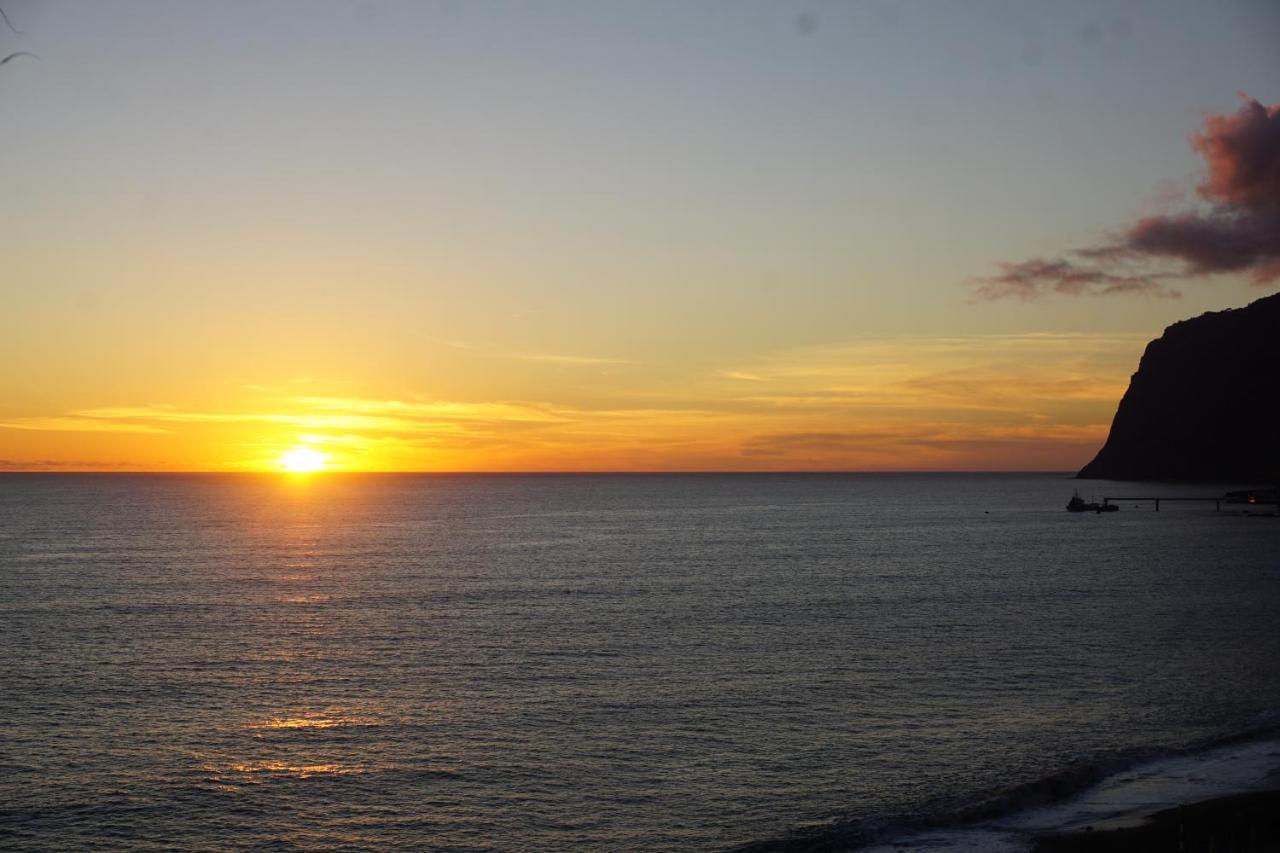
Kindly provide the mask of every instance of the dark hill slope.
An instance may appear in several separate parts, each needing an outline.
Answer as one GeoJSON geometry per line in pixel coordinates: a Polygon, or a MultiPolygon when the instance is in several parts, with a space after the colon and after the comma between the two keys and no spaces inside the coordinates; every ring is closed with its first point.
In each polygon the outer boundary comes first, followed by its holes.
{"type": "Polygon", "coordinates": [[[1092,462],[1079,471],[1080,478],[1147,480],[1217,481],[1265,485],[1280,483],[1280,294],[1276,294],[1239,309],[1209,313],[1168,326],[1161,337],[1149,343],[1115,415],[1107,442],[1092,462]]]}

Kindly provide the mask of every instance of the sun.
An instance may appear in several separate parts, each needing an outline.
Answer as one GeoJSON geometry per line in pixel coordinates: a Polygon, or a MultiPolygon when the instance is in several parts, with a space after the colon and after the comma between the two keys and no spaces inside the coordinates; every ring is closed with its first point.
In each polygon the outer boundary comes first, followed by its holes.
{"type": "Polygon", "coordinates": [[[278,462],[281,469],[288,472],[299,473],[315,472],[323,469],[326,464],[326,456],[321,452],[310,447],[298,446],[281,453],[278,462]]]}

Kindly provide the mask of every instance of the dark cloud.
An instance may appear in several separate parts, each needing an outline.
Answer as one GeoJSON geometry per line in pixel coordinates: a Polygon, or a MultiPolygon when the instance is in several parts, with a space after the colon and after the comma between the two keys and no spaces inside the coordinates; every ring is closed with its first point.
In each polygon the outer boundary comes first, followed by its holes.
{"type": "Polygon", "coordinates": [[[1135,224],[1126,235],[1121,250],[1133,256],[1174,259],[1184,263],[1183,275],[1208,275],[1231,272],[1247,272],[1256,283],[1265,284],[1280,277],[1280,214],[1259,212],[1233,215],[1213,215],[1188,214],[1144,218],[1135,224]]]}
{"type": "Polygon", "coordinates": [[[1000,274],[978,279],[975,295],[982,299],[997,299],[1015,297],[1025,299],[1035,298],[1051,293],[1070,295],[1102,295],[1129,292],[1174,297],[1179,294],[1151,276],[1114,273],[1061,259],[1032,259],[1020,262],[1000,262],[1000,274]]]}
{"type": "Polygon", "coordinates": [[[1067,253],[1074,259],[1054,258],[1001,263],[999,274],[975,280],[975,296],[981,299],[1035,298],[1051,294],[1098,295],[1133,292],[1162,296],[1178,296],[1167,282],[1225,273],[1245,273],[1258,285],[1280,280],[1280,105],[1267,106],[1241,95],[1244,102],[1236,114],[1208,116],[1201,130],[1191,137],[1191,145],[1205,159],[1206,179],[1196,189],[1204,204],[1181,212],[1143,217],[1108,241],[1067,253]]]}

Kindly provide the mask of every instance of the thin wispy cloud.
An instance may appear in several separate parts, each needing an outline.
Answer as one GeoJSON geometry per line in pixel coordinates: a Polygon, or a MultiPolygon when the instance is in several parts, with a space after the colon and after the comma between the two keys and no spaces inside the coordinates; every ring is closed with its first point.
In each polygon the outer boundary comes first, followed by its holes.
{"type": "Polygon", "coordinates": [[[752,393],[742,398],[774,406],[828,409],[841,403],[861,408],[942,406],[973,409],[1024,410],[1039,403],[1057,400],[1114,401],[1146,335],[1033,333],[1017,335],[986,335],[963,337],[906,338],[835,346],[802,348],[779,353],[734,372],[744,372],[771,384],[768,394],[752,393]]]}
{"type": "Polygon", "coordinates": [[[445,346],[454,350],[466,352],[476,357],[547,364],[565,367],[601,367],[640,364],[636,360],[613,357],[570,353],[527,351],[514,351],[457,340],[440,341],[445,346]]]}
{"type": "Polygon", "coordinates": [[[561,423],[569,419],[543,406],[509,403],[469,403],[449,401],[426,402],[339,397],[293,397],[265,411],[209,411],[181,408],[171,404],[111,407],[78,410],[60,415],[16,418],[0,422],[1,428],[58,432],[105,432],[165,434],[183,426],[263,424],[317,432],[334,431],[353,433],[416,434],[456,434],[485,425],[561,423]]]}
{"type": "MultiPolygon", "coordinates": [[[[825,464],[854,469],[899,470],[908,459],[912,465],[937,468],[1012,467],[1070,468],[1105,436],[1108,422],[1132,364],[1146,340],[1145,335],[1030,333],[998,335],[919,337],[787,350],[742,366],[741,370],[768,382],[732,397],[758,428],[740,439],[740,453],[755,464],[776,469],[820,467],[825,464]]],[[[726,396],[748,389],[721,373],[726,396]]]]}
{"type": "Polygon", "coordinates": [[[1137,275],[1116,273],[1084,266],[1077,262],[1059,258],[1053,259],[1037,258],[1019,262],[999,262],[999,274],[979,279],[974,296],[984,300],[1008,298],[1031,299],[1053,294],[1070,296],[1133,293],[1176,299],[1181,294],[1163,282],[1160,276],[1152,274],[1137,275]]]}
{"type": "Polygon", "coordinates": [[[79,410],[69,413],[74,417],[103,422],[209,423],[237,423],[252,422],[275,423],[291,423],[294,419],[288,415],[268,413],[188,411],[169,404],[160,405],[109,407],[79,410]]]}
{"type": "Polygon", "coordinates": [[[601,357],[545,353],[510,353],[509,357],[517,360],[546,363],[567,366],[595,366],[626,365],[639,363],[633,360],[601,357]]]}
{"type": "Polygon", "coordinates": [[[292,398],[289,403],[302,408],[319,412],[348,414],[355,413],[385,416],[399,421],[542,422],[556,422],[565,420],[565,416],[546,404],[507,402],[469,402],[447,401],[385,400],[351,397],[308,396],[292,398]]]}
{"type": "Polygon", "coordinates": [[[83,459],[44,459],[28,460],[0,459],[0,471],[11,472],[56,471],[67,471],[71,472],[95,470],[113,471],[129,468],[129,463],[123,460],[83,459]]]}
{"type": "Polygon", "coordinates": [[[1028,466],[1046,468],[1070,467],[1075,456],[1096,446],[1098,435],[1095,427],[1042,429],[989,427],[976,430],[965,424],[935,424],[927,426],[901,422],[888,430],[849,429],[844,431],[763,433],[743,440],[741,451],[744,456],[776,468],[804,468],[814,464],[863,470],[901,470],[903,458],[924,461],[931,468],[939,470],[963,470],[972,467],[972,459],[983,459],[987,470],[1024,468],[1028,466]]]}
{"type": "Polygon", "coordinates": [[[717,375],[724,378],[748,382],[765,382],[769,381],[767,377],[756,374],[738,370],[722,370],[717,372],[717,375]]]}
{"type": "Polygon", "coordinates": [[[151,434],[167,433],[169,430],[151,424],[112,420],[101,420],[97,418],[69,416],[41,416],[14,418],[0,422],[0,428],[49,432],[105,432],[151,434]]]}

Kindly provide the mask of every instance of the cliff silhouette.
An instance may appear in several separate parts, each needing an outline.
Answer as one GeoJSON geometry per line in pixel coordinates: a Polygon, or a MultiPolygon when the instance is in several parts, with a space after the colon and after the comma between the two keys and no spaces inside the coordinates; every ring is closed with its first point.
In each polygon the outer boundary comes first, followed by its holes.
{"type": "Polygon", "coordinates": [[[1091,479],[1210,481],[1271,485],[1280,480],[1280,293],[1256,301],[1243,308],[1209,313],[1173,324],[1148,345],[1120,403],[1104,447],[1076,476],[1091,479]]]}

